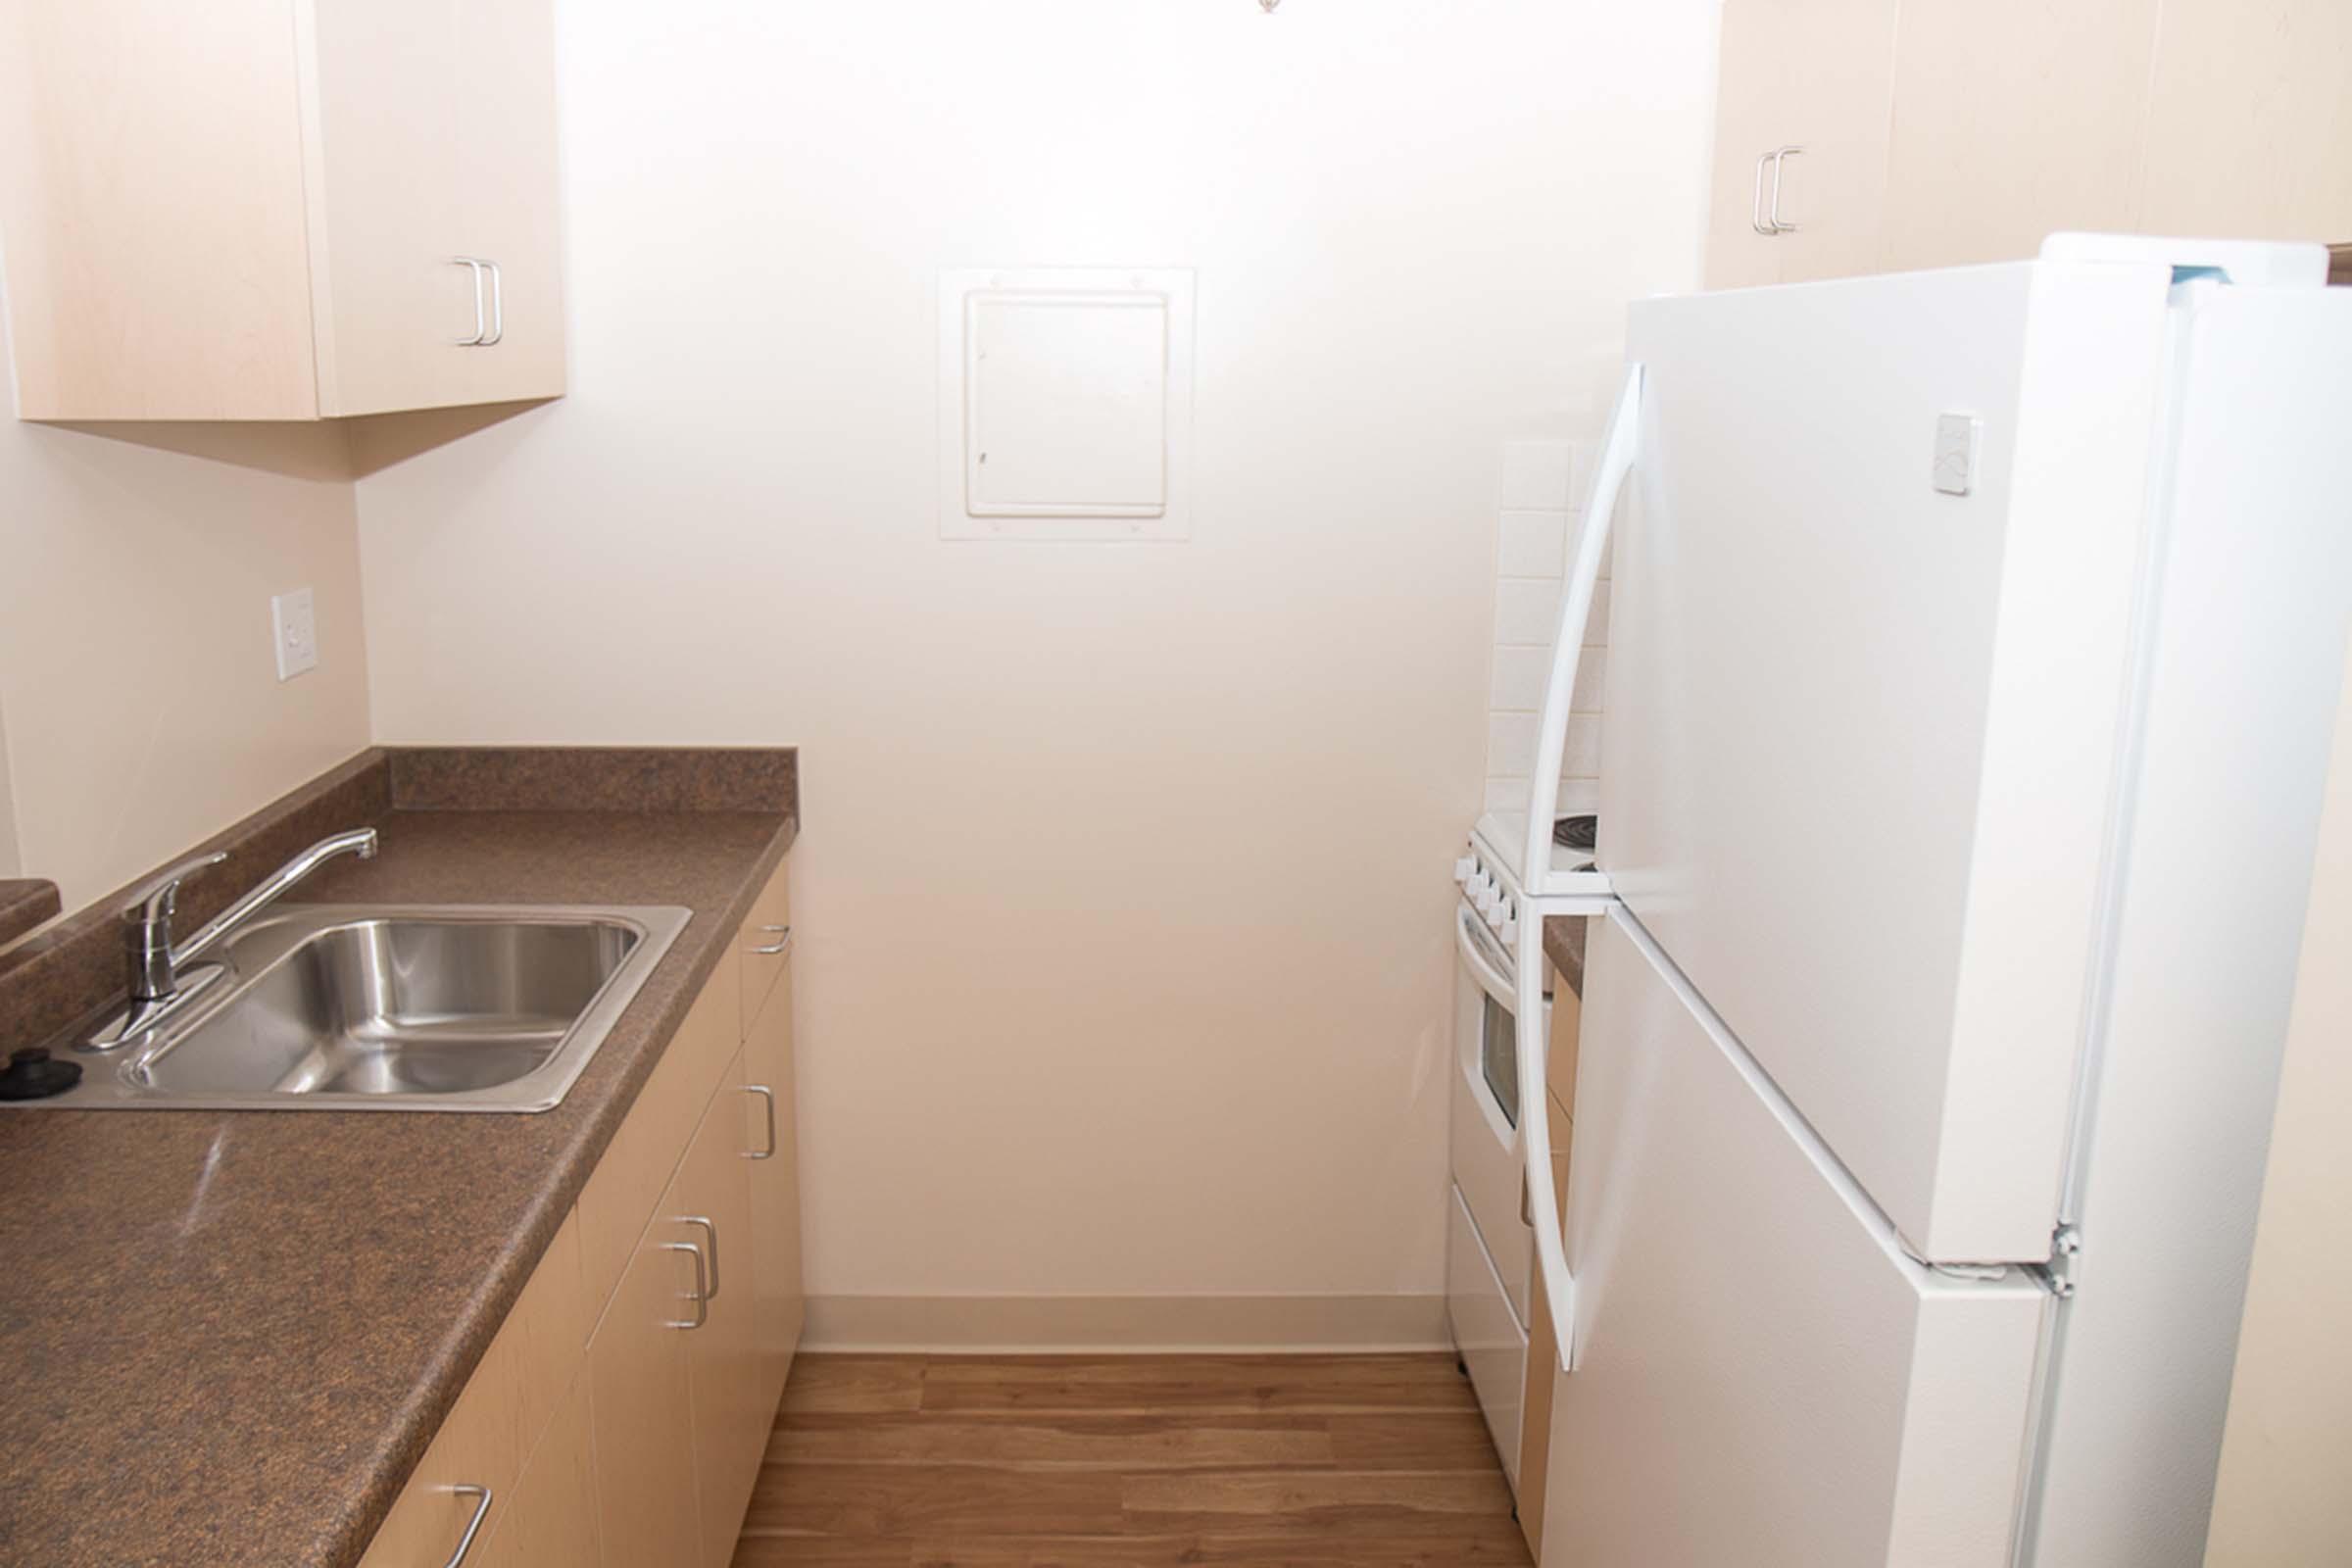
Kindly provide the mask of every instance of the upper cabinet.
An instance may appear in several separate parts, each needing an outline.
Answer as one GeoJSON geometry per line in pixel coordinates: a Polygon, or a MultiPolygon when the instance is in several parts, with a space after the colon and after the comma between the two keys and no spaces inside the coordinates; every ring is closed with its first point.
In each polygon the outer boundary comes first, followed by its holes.
{"type": "Polygon", "coordinates": [[[1898,0],[1729,0],[1723,14],[1715,175],[1707,269],[1709,287],[1732,287],[1871,270],[1876,263],[1887,161],[1892,60],[1898,0]]]}
{"type": "Polygon", "coordinates": [[[2153,64],[2149,125],[2141,192],[2141,226],[2153,232],[2216,231],[2246,237],[2352,241],[2352,6],[2338,0],[2250,4],[2245,0],[2165,0],[2153,64]]]}
{"type": "Polygon", "coordinates": [[[1714,288],[2032,257],[2048,232],[2077,229],[2322,240],[2352,238],[2352,122],[2343,84],[2352,77],[2352,7],[2336,0],[1726,0],[1707,279],[1714,288]]]}
{"type": "Polygon", "coordinates": [[[304,419],[562,395],[564,368],[551,0],[20,0],[0,9],[0,222],[21,417],[35,419],[304,419]]]}
{"type": "Polygon", "coordinates": [[[2136,178],[2158,0],[1905,0],[1892,67],[1892,118],[1880,270],[1900,270],[2032,257],[2054,230],[2129,231],[2136,227],[2136,178]]]}

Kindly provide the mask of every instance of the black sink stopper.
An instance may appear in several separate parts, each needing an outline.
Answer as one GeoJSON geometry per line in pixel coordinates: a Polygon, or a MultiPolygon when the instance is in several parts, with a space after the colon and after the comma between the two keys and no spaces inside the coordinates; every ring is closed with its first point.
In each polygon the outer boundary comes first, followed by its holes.
{"type": "Polygon", "coordinates": [[[52,1060],[50,1052],[44,1048],[31,1048],[14,1052],[5,1070],[0,1070],[0,1101],[27,1101],[59,1095],[73,1088],[82,1076],[82,1065],[76,1062],[52,1060]]]}

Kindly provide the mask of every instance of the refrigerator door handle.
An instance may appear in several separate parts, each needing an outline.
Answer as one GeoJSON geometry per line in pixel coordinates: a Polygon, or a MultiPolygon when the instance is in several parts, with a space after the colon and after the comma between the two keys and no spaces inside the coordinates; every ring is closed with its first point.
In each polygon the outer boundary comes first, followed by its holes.
{"type": "MultiPolygon", "coordinates": [[[[1523,1206],[1534,1232],[1537,1261],[1552,1322],[1560,1372],[1574,1371],[1576,1309],[1576,1283],[1565,1257],[1563,1222],[1551,1178],[1552,1158],[1548,1133],[1548,1029],[1519,1028],[1516,1039],[1520,1103],[1525,1109],[1520,1118],[1524,1160],[1523,1206]]],[[[1541,1002],[1544,959],[1541,915],[1532,910],[1523,917],[1519,935],[1518,979],[1521,1018],[1544,1019],[1541,1002]]]]}
{"type": "Polygon", "coordinates": [[[1604,441],[1568,582],[1535,757],[1521,885],[1533,894],[1549,886],[1551,844],[1568,725],[1583,645],[1606,549],[1614,511],[1635,462],[1644,368],[1639,363],[1629,365],[1604,441]]]}

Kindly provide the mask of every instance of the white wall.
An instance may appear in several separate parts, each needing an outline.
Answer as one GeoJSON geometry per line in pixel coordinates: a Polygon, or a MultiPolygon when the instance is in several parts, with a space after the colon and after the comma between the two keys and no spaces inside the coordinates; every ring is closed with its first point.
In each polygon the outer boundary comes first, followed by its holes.
{"type": "Polygon", "coordinates": [[[342,432],[312,426],[126,426],[110,435],[19,421],[0,416],[0,811],[13,808],[13,823],[0,830],[0,866],[12,842],[22,874],[56,880],[68,910],[100,897],[367,746],[369,731],[354,498],[342,432]],[[275,678],[269,598],[307,583],[316,590],[321,667],[283,686],[275,678]]]}
{"type": "Polygon", "coordinates": [[[1713,56],[1712,0],[1289,0],[1270,18],[1251,0],[932,0],[892,6],[562,0],[560,15],[574,384],[568,399],[372,473],[358,486],[377,738],[387,742],[799,743],[808,829],[795,858],[810,1285],[822,1297],[871,1298],[1173,1295],[1418,1297],[1440,1288],[1450,857],[1481,803],[1500,445],[1591,433],[1613,381],[1625,300],[1695,278],[1713,56]],[[1189,544],[1095,546],[941,542],[935,490],[936,274],[945,268],[1095,264],[1198,270],[1197,506],[1189,544]]]}

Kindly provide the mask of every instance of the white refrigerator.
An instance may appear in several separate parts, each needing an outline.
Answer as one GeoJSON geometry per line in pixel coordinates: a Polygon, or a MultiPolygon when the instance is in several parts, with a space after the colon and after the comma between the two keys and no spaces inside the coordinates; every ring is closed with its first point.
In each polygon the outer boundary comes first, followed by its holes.
{"type": "Polygon", "coordinates": [[[1548,1568],[2190,1567],[2201,1555],[2352,604],[2352,292],[2327,289],[2318,248],[2056,236],[2034,262],[1650,301],[1631,311],[1628,384],[1565,615],[1546,738],[1559,728],[1617,481],[1597,875],[1560,878],[1531,826],[1521,973],[1540,942],[1539,909],[1593,913],[1566,1212],[1548,1215],[1547,1151],[1531,1138],[1540,1253],[1568,1364],[1555,1383],[1544,1559],[1548,1568]]]}

